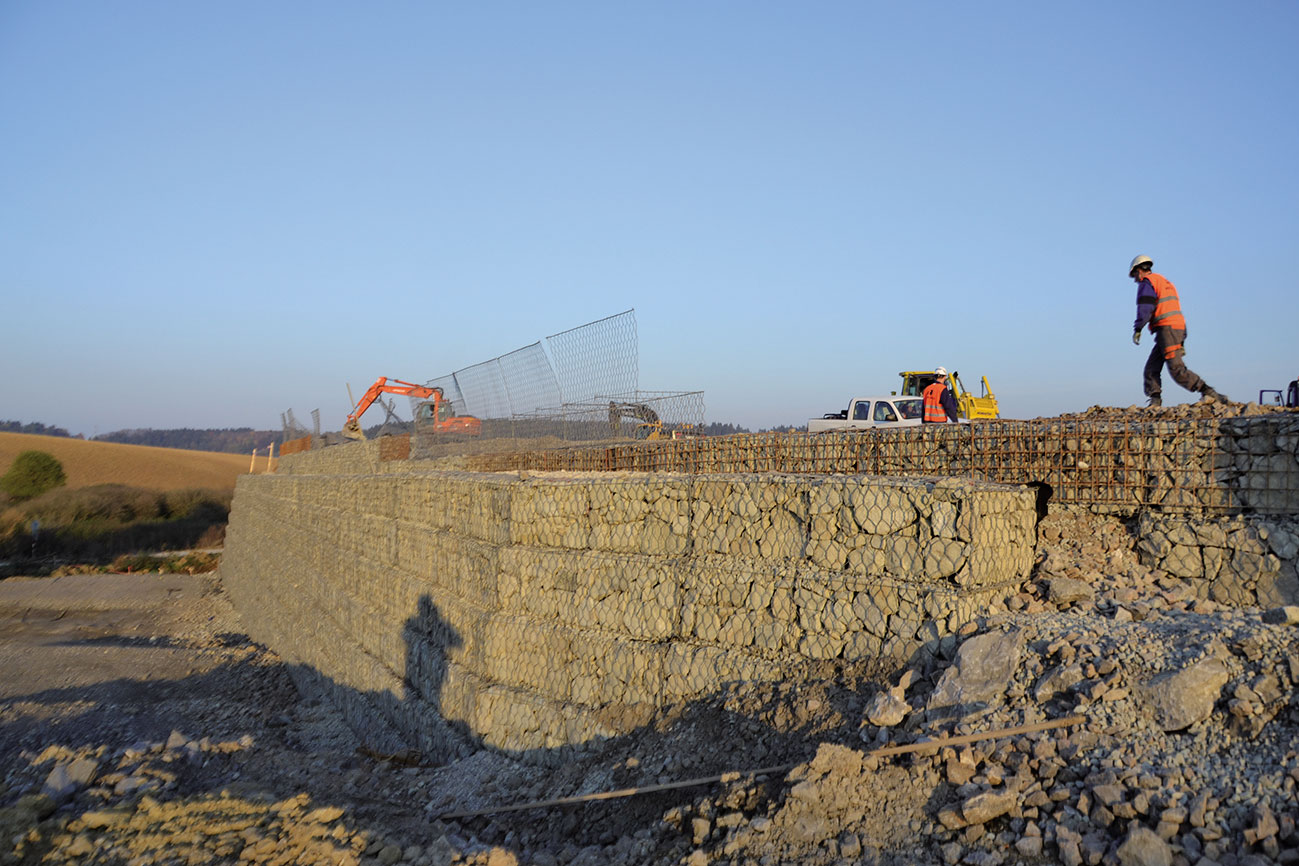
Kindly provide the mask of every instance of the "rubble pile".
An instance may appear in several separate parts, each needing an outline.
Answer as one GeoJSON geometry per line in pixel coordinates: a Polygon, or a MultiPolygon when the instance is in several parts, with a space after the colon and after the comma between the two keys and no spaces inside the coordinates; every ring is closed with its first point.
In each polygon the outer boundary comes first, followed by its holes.
{"type": "Polygon", "coordinates": [[[1203,399],[1198,401],[1175,405],[1156,407],[1133,405],[1126,407],[1093,406],[1079,413],[1069,413],[1050,417],[1054,419],[1092,419],[1125,415],[1134,420],[1181,421],[1265,416],[1281,413],[1293,413],[1294,409],[1288,409],[1278,406],[1248,402],[1220,401],[1203,399]]]}

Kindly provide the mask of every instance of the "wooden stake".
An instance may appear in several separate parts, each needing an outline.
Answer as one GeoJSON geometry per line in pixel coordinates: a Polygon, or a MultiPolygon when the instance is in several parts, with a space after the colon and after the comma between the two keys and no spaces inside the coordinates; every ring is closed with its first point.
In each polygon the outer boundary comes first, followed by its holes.
{"type": "MultiPolygon", "coordinates": [[[[805,761],[782,765],[739,771],[730,771],[722,774],[674,782],[567,797],[473,810],[442,813],[437,819],[468,818],[491,814],[555,807],[595,801],[620,798],[755,776],[787,772],[805,761]]],[[[997,739],[1081,724],[1087,720],[1082,714],[1061,719],[1019,726],[975,734],[947,737],[896,746],[885,747],[867,752],[865,757],[883,757],[932,750],[990,739],[997,739]]]]}

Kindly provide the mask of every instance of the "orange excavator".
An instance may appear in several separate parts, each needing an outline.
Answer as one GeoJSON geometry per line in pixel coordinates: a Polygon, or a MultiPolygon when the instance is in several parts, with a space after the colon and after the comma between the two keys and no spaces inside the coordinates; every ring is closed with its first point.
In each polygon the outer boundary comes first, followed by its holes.
{"type": "Polygon", "coordinates": [[[450,402],[445,399],[440,388],[419,385],[381,376],[365,393],[345,422],[342,432],[347,438],[364,440],[365,436],[360,424],[360,418],[383,393],[406,396],[425,401],[418,404],[415,410],[415,420],[417,428],[428,429],[441,433],[456,433],[476,436],[481,434],[481,420],[473,416],[453,416],[450,402]]]}

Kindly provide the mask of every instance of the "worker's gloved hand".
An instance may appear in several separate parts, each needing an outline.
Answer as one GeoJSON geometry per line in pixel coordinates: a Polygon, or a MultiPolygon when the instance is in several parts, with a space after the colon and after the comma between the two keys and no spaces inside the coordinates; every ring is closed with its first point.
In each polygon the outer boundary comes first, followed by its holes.
{"type": "Polygon", "coordinates": [[[1140,330],[1138,330],[1133,332],[1132,341],[1134,345],[1139,345],[1140,341],[1141,334],[1140,330]]]}

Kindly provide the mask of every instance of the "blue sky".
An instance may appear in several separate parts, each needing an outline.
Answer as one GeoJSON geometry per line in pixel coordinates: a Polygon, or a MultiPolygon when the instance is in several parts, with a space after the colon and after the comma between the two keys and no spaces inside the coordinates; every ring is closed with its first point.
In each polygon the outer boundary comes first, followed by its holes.
{"type": "MultiPolygon", "coordinates": [[[[629,308],[636,309],[643,390],[704,390],[709,419],[753,427],[795,423],[897,385],[897,372],[943,364],[972,384],[986,374],[1009,418],[1142,403],[1140,375],[1150,340],[1131,346],[1134,288],[1125,267],[1140,252],[1179,287],[1190,328],[1187,363],[1221,392],[1248,400],[1297,376],[1295,244],[1299,234],[1299,5],[1292,2],[1049,3],[687,2],[628,3],[0,2],[0,369],[0,418],[56,424],[89,435],[130,427],[277,427],[284,408],[337,429],[349,409],[346,384],[358,392],[380,375],[421,382],[629,308]]],[[[1166,403],[1190,398],[1166,377],[1166,403]]]]}

